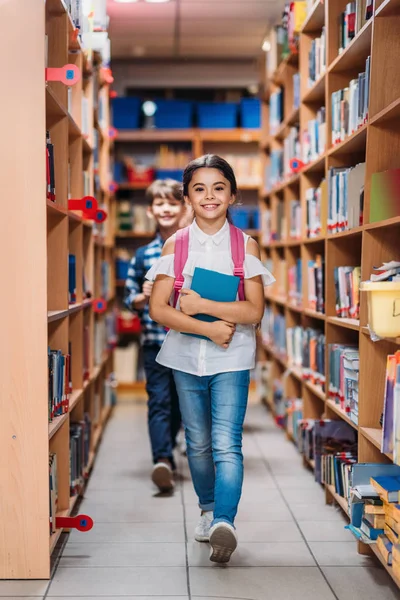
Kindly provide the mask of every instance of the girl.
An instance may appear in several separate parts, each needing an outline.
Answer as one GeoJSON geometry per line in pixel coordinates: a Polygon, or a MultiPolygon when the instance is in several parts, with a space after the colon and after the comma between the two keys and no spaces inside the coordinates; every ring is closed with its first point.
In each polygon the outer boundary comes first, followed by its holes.
{"type": "Polygon", "coordinates": [[[190,289],[195,268],[199,267],[231,275],[234,269],[231,254],[228,208],[235,202],[237,191],[235,175],[230,165],[223,159],[215,155],[207,155],[193,161],[186,167],[183,177],[183,190],[185,201],[192,207],[195,219],[190,227],[188,258],[183,270],[184,284],[176,309],[170,303],[175,278],[174,261],[175,235],[164,244],[162,256],[147,274],[148,279],[155,281],[150,302],[150,311],[152,319],[170,329],[156,360],[161,364],[173,369],[186,436],[188,461],[201,512],[200,521],[195,531],[195,540],[211,542],[210,560],[222,563],[228,562],[237,545],[237,537],[234,522],[241,494],[243,477],[242,432],[248,397],[249,371],[254,367],[256,346],[255,327],[261,320],[264,312],[264,285],[270,284],[275,280],[261,262],[257,243],[244,234],[242,242],[245,246],[244,277],[245,301],[213,302],[202,298],[190,289]],[[219,319],[210,323],[197,320],[192,316],[202,313],[219,319]]]}

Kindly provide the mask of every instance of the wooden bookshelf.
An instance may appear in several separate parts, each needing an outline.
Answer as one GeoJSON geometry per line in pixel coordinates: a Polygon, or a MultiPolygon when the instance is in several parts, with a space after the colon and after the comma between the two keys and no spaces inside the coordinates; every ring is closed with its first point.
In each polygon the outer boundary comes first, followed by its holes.
{"type": "MultiPolygon", "coordinates": [[[[1,398],[0,451],[5,463],[0,485],[0,579],[48,579],[50,575],[50,555],[63,531],[49,532],[49,453],[57,454],[58,516],[70,516],[80,495],[70,495],[70,424],[80,422],[87,413],[91,420],[90,456],[92,461],[109,413],[109,406],[104,406],[106,380],[113,371],[113,352],[110,348],[96,347],[95,332],[113,308],[113,302],[108,302],[107,315],[95,315],[93,300],[105,294],[109,298],[115,297],[113,197],[95,187],[94,138],[96,103],[103,102],[103,128],[108,124],[108,85],[101,82],[101,56],[95,52],[90,58],[74,35],[74,26],[62,0],[26,4],[23,0],[12,0],[7,4],[2,34],[11,57],[21,55],[21,38],[29,51],[24,53],[24,77],[13,61],[4,61],[5,76],[9,85],[3,104],[7,115],[3,129],[3,143],[7,150],[0,164],[1,189],[13,199],[3,203],[2,224],[2,272],[9,285],[3,295],[2,363],[4,367],[1,398]],[[72,386],[68,412],[49,421],[48,408],[48,348],[68,353],[71,344],[72,386]],[[81,213],[68,210],[68,197],[76,199],[84,197],[84,170],[88,173],[90,192],[110,216],[100,228],[84,218],[81,213]],[[60,67],[71,62],[81,69],[82,78],[71,90],[69,102],[67,87],[57,82],[45,83],[45,36],[47,36],[47,67],[60,67]],[[45,150],[46,130],[50,132],[54,153],[56,200],[47,199],[45,150]],[[76,302],[70,304],[68,290],[68,254],[76,256],[76,302]],[[89,99],[89,137],[82,132],[82,96],[89,99]],[[83,372],[84,330],[88,331],[89,347],[88,378],[83,372]],[[102,263],[109,265],[108,285],[102,282],[102,263]],[[96,246],[95,240],[102,240],[102,247],[96,246]]],[[[108,187],[110,151],[110,141],[103,135],[100,139],[98,172],[103,191],[108,187]]],[[[85,468],[86,476],[90,469],[89,463],[85,468]]]]}
{"type": "MultiPolygon", "coordinates": [[[[302,307],[294,311],[285,297],[288,289],[287,273],[280,299],[276,283],[266,294],[266,302],[274,312],[285,315],[288,326],[314,327],[324,333],[326,338],[325,371],[326,382],[329,382],[328,343],[358,344],[360,353],[359,391],[359,423],[354,423],[347,412],[318,387],[302,379],[301,384],[304,417],[342,419],[358,431],[358,458],[360,462],[391,462],[393,456],[381,453],[382,429],[379,422],[383,409],[386,363],[386,357],[399,347],[400,339],[389,339],[373,342],[369,336],[366,298],[361,294],[360,320],[344,319],[336,317],[333,268],[346,265],[361,266],[362,280],[368,279],[373,266],[383,261],[400,260],[400,216],[376,223],[369,223],[370,185],[372,173],[398,167],[397,153],[400,149],[400,134],[396,126],[400,113],[400,81],[395,51],[399,49],[400,2],[396,0],[378,0],[375,4],[375,13],[346,48],[338,55],[338,15],[345,9],[346,0],[325,0],[324,4],[315,2],[300,35],[299,69],[301,80],[301,102],[298,120],[301,132],[320,106],[326,106],[327,146],[321,156],[272,189],[265,180],[260,197],[261,211],[271,210],[271,223],[277,223],[277,207],[282,203],[287,217],[289,200],[299,199],[302,212],[302,233],[295,255],[302,259],[302,307]],[[322,223],[323,233],[314,239],[308,239],[306,231],[306,189],[317,186],[326,178],[330,167],[350,167],[366,161],[364,225],[336,234],[327,234],[327,222],[322,223]],[[364,67],[367,56],[371,56],[369,120],[340,144],[331,145],[331,94],[347,85],[364,67]],[[320,254],[325,257],[325,314],[318,314],[309,306],[305,263],[320,254]],[[327,34],[326,70],[311,87],[307,89],[309,41],[320,36],[323,25],[327,34]]],[[[294,108],[285,106],[282,125],[278,135],[269,135],[268,90],[264,95],[264,118],[260,149],[264,162],[268,165],[270,148],[282,148],[286,130],[286,121],[294,108]]],[[[293,264],[293,245],[288,239],[263,244],[264,258],[272,261],[272,268],[277,272],[284,259],[287,265],[293,264]]],[[[268,344],[263,344],[265,359],[272,361],[274,377],[288,367],[287,361],[268,344]]],[[[334,487],[327,486],[327,501],[335,500],[347,513],[346,501],[336,494],[334,487]]],[[[291,97],[290,82],[281,77],[280,84],[291,97]]],[[[289,369],[288,376],[298,383],[298,374],[289,369]]],[[[276,90],[276,76],[269,82],[270,90],[276,90]]],[[[283,72],[288,68],[285,60],[277,71],[283,72]]],[[[378,556],[378,549],[373,545],[372,549],[378,556]]],[[[391,575],[392,569],[384,565],[391,575]]],[[[398,586],[400,581],[392,575],[398,586]]]]}

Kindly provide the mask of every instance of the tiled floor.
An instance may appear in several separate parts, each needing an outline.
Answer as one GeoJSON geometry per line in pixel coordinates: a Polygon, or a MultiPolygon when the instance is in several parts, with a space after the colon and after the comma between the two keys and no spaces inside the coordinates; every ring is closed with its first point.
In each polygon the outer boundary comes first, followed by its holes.
{"type": "Polygon", "coordinates": [[[185,459],[181,458],[179,467],[183,478],[172,497],[158,497],[149,480],[150,465],[145,405],[132,403],[119,404],[107,428],[81,510],[95,518],[95,527],[87,534],[72,532],[52,582],[0,582],[0,597],[12,599],[25,597],[77,599],[89,598],[145,600],[156,597],[166,600],[214,600],[218,599],[265,600],[390,600],[400,598],[400,594],[385,571],[374,560],[357,554],[355,542],[344,528],[345,520],[335,507],[326,506],[323,492],[303,466],[294,446],[278,431],[263,407],[251,406],[248,413],[244,443],[246,461],[244,490],[237,521],[239,548],[233,556],[229,567],[220,567],[208,561],[208,545],[196,543],[193,538],[194,526],[199,514],[185,459]]]}

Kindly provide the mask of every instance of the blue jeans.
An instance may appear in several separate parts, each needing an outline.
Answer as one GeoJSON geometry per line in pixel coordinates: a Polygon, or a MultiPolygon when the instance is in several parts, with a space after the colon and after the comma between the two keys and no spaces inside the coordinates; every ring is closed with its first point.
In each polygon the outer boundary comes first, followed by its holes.
{"type": "Polygon", "coordinates": [[[250,375],[248,371],[222,373],[212,376],[197,376],[174,370],[174,376],[179,398],[187,445],[187,454],[194,487],[199,499],[199,507],[206,511],[215,511],[213,524],[223,521],[233,525],[242,491],[243,474],[242,435],[247,404],[250,375]]]}
{"type": "Polygon", "coordinates": [[[160,349],[160,344],[143,345],[143,355],[146,378],[146,388],[148,396],[148,424],[154,464],[161,458],[169,458],[174,469],[173,449],[176,444],[176,437],[181,425],[181,417],[179,407],[179,402],[172,370],[157,363],[155,359],[160,349]]]}

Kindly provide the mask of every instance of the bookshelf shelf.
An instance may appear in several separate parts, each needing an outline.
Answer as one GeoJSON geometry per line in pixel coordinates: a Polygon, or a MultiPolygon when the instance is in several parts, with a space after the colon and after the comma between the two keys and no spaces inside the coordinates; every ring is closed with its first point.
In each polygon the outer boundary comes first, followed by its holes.
{"type": "Polygon", "coordinates": [[[66,413],[58,417],[55,417],[51,423],[49,423],[49,439],[50,441],[60,429],[63,425],[68,419],[68,413],[66,413]]]}
{"type": "Polygon", "coordinates": [[[392,16],[400,14],[400,5],[399,0],[384,0],[381,5],[377,8],[375,13],[377,17],[392,16]]]}
{"type": "Polygon", "coordinates": [[[328,234],[327,237],[328,240],[343,238],[359,235],[361,235],[364,228],[361,226],[362,227],[357,227],[347,230],[333,234],[328,234]]]}
{"type": "Polygon", "coordinates": [[[48,323],[50,323],[64,318],[68,316],[69,312],[68,308],[65,310],[48,311],[48,323]]]}
{"type": "Polygon", "coordinates": [[[323,401],[327,400],[326,399],[326,395],[322,388],[320,386],[316,385],[311,382],[305,380],[304,384],[313,394],[323,401]]]}
{"type": "Polygon", "coordinates": [[[304,308],[303,313],[307,316],[324,321],[325,321],[326,317],[325,314],[318,312],[308,308],[304,308]]]}
{"type": "Polygon", "coordinates": [[[388,106],[372,117],[370,119],[370,124],[373,125],[381,123],[386,123],[387,121],[396,120],[400,117],[400,98],[395,100],[388,106]]]}
{"type": "Polygon", "coordinates": [[[325,319],[331,324],[340,326],[345,328],[350,329],[357,331],[359,331],[360,327],[360,323],[359,320],[347,318],[329,316],[325,319]]]}
{"type": "Polygon", "coordinates": [[[347,137],[344,141],[337,144],[332,147],[328,151],[327,155],[330,157],[336,157],[362,151],[365,147],[366,143],[367,131],[367,124],[364,124],[356,131],[351,135],[347,137]]]}
{"type": "Polygon", "coordinates": [[[348,513],[348,505],[346,499],[336,493],[335,489],[333,485],[328,485],[328,484],[325,486],[328,491],[332,497],[340,507],[347,517],[349,516],[348,513]]]}
{"type": "Polygon", "coordinates": [[[195,143],[197,141],[202,143],[207,142],[260,142],[260,131],[249,129],[202,129],[172,130],[155,129],[151,130],[118,130],[115,142],[147,142],[151,143],[166,142],[181,142],[183,141],[195,143]]]}
{"type": "Polygon", "coordinates": [[[320,0],[316,0],[313,5],[307,17],[302,29],[302,34],[317,32],[321,30],[324,24],[325,20],[325,9],[324,5],[320,0]]]}
{"type": "Polygon", "coordinates": [[[324,172],[325,168],[325,158],[326,154],[325,153],[323,154],[313,161],[305,165],[301,171],[302,174],[315,173],[320,173],[324,172]]]}
{"type": "Polygon", "coordinates": [[[324,72],[311,87],[307,90],[302,99],[302,103],[317,103],[319,102],[324,103],[325,97],[325,86],[326,72],[324,72]]]}
{"type": "Polygon", "coordinates": [[[373,20],[370,18],[356,36],[336,59],[331,64],[328,69],[330,73],[337,73],[350,70],[353,71],[358,66],[362,66],[370,52],[371,47],[372,29],[373,20]]]}
{"type": "MultiPolygon", "coordinates": [[[[381,450],[381,447],[383,430],[380,428],[360,427],[360,431],[364,437],[370,441],[378,450],[381,450]]],[[[384,453],[387,457],[393,460],[393,455],[390,453],[384,453]]]]}
{"type": "Polygon", "coordinates": [[[334,400],[328,399],[326,401],[326,405],[342,419],[345,421],[355,429],[358,429],[357,425],[353,422],[346,412],[337,404],[336,404],[334,400]]]}
{"type": "Polygon", "coordinates": [[[154,236],[154,232],[141,232],[121,231],[117,231],[116,234],[115,234],[117,238],[121,238],[144,239],[152,238],[154,236]]]}
{"type": "Polygon", "coordinates": [[[376,229],[386,229],[392,227],[398,226],[400,223],[400,216],[396,217],[394,217],[386,220],[374,223],[366,224],[364,227],[365,230],[368,231],[376,229]]]}
{"type": "Polygon", "coordinates": [[[374,554],[389,574],[399,588],[400,588],[400,577],[399,577],[394,573],[393,568],[393,567],[388,565],[385,559],[382,555],[376,543],[374,543],[369,546],[374,554]]]}

